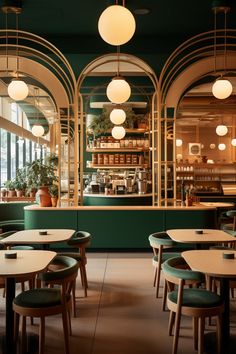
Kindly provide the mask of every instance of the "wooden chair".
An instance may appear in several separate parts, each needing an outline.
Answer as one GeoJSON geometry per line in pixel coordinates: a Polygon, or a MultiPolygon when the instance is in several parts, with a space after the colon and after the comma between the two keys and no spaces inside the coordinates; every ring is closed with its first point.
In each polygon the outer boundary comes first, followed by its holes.
{"type": "Polygon", "coordinates": [[[176,354],[178,349],[178,343],[180,328],[181,315],[191,316],[193,318],[194,332],[194,348],[198,350],[198,354],[203,354],[203,345],[205,322],[205,318],[211,316],[216,316],[217,322],[217,353],[220,354],[221,346],[221,317],[224,307],[221,297],[214,292],[205,289],[193,287],[200,285],[204,280],[204,275],[199,272],[190,270],[182,257],[175,257],[164,262],[162,268],[169,287],[169,291],[167,299],[167,305],[170,311],[169,326],[169,335],[172,335],[173,324],[174,326],[174,334],[172,354],[176,354]],[[178,286],[177,290],[174,289],[174,286],[178,286]],[[186,286],[192,286],[187,288],[186,286]]]}
{"type": "Polygon", "coordinates": [[[44,354],[45,326],[45,317],[58,314],[62,314],[62,319],[64,335],[64,344],[65,348],[64,353],[69,354],[69,335],[71,331],[69,314],[71,307],[71,292],[77,277],[78,269],[78,263],[74,258],[63,256],[57,256],[56,259],[58,264],[60,264],[60,269],[50,272],[40,273],[39,278],[45,285],[45,287],[28,290],[17,295],[13,303],[13,309],[15,313],[15,338],[18,339],[19,323],[19,317],[22,316],[22,334],[21,338],[22,348],[22,353],[26,352],[25,348],[26,338],[26,316],[40,318],[39,350],[39,354],[44,354]],[[52,286],[57,285],[57,288],[52,286]]]}
{"type": "MultiPolygon", "coordinates": [[[[75,235],[66,243],[70,246],[78,250],[75,252],[70,251],[66,252],[60,253],[61,255],[65,255],[73,258],[76,259],[79,264],[80,274],[81,278],[81,282],[84,289],[84,296],[87,297],[87,293],[88,285],[86,267],[87,261],[86,252],[86,248],[90,245],[92,236],[89,232],[83,231],[79,231],[75,233],[75,235]]],[[[76,304],[75,287],[72,291],[73,303],[73,314],[75,318],[76,316],[76,304]]]]}
{"type": "MultiPolygon", "coordinates": [[[[153,257],[152,259],[153,265],[155,269],[154,277],[153,286],[156,286],[156,296],[158,299],[159,293],[160,281],[161,275],[161,271],[162,263],[168,259],[174,257],[180,256],[180,252],[176,252],[176,249],[173,248],[176,247],[177,243],[170,238],[167,234],[166,232],[157,232],[152,234],[148,237],[151,248],[152,246],[153,252],[153,257]],[[165,251],[168,250],[168,252],[165,251]]],[[[165,304],[163,304],[163,307],[165,307],[165,304]]],[[[165,290],[164,288],[164,292],[165,294],[165,290]]]]}

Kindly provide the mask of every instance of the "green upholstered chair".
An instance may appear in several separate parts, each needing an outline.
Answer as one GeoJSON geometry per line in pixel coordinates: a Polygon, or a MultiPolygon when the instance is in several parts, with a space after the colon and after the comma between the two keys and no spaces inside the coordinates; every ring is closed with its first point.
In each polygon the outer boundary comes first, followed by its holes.
{"type": "Polygon", "coordinates": [[[221,317],[224,307],[221,297],[214,292],[201,288],[197,288],[205,279],[204,275],[199,272],[190,270],[185,260],[181,257],[176,257],[170,259],[163,263],[162,269],[168,284],[169,292],[167,298],[167,305],[170,311],[169,328],[169,335],[172,335],[173,324],[174,326],[174,334],[172,354],[177,354],[179,336],[181,315],[191,316],[193,318],[194,330],[194,348],[198,350],[198,354],[203,354],[203,343],[205,318],[211,316],[216,316],[217,322],[217,353],[220,353],[221,345],[221,339],[220,335],[221,331],[221,317]],[[177,285],[177,289],[173,288],[177,285]]]}
{"type": "Polygon", "coordinates": [[[77,277],[78,269],[78,263],[74,258],[63,256],[56,256],[53,262],[57,262],[60,267],[52,272],[49,271],[44,273],[39,273],[39,279],[45,287],[31,289],[21,293],[14,298],[13,305],[13,309],[15,313],[15,338],[18,339],[19,325],[19,317],[22,316],[22,336],[21,340],[22,346],[22,353],[26,352],[25,344],[26,334],[26,316],[40,318],[39,350],[39,354],[44,354],[45,324],[45,317],[60,314],[62,315],[62,319],[64,335],[64,344],[65,346],[64,353],[69,354],[69,335],[71,331],[70,324],[70,312],[72,304],[71,303],[71,292],[77,277]]]}
{"type": "Polygon", "coordinates": [[[0,221],[0,228],[1,232],[0,234],[8,231],[17,230],[17,231],[24,230],[24,220],[22,219],[18,219],[20,220],[8,220],[0,221]]]}
{"type": "MultiPolygon", "coordinates": [[[[73,252],[71,251],[60,253],[61,254],[66,255],[75,259],[79,262],[80,273],[81,277],[81,282],[84,289],[84,294],[86,298],[87,294],[87,291],[88,285],[86,267],[87,261],[86,252],[86,248],[90,245],[92,236],[89,232],[83,231],[76,231],[75,235],[66,243],[71,247],[78,250],[73,252]]],[[[73,305],[74,310],[73,312],[75,317],[76,317],[75,306],[75,288],[73,291],[74,307],[73,305]]]]}
{"type": "Polygon", "coordinates": [[[222,224],[221,228],[228,233],[234,236],[236,236],[236,210],[230,210],[226,212],[226,215],[228,219],[228,221],[224,221],[226,222],[222,224]]]}
{"type": "MultiPolygon", "coordinates": [[[[161,272],[162,263],[168,259],[176,256],[180,256],[180,252],[177,252],[175,247],[177,246],[177,243],[170,238],[167,233],[163,231],[164,232],[157,232],[152,234],[148,237],[151,248],[152,246],[153,252],[153,256],[152,260],[154,268],[155,268],[153,286],[156,286],[156,297],[158,297],[159,293],[160,282],[161,272]]],[[[166,288],[164,288],[164,295],[163,299],[165,299],[165,296],[166,288]]],[[[163,303],[163,310],[165,306],[165,303],[163,303]]]]}

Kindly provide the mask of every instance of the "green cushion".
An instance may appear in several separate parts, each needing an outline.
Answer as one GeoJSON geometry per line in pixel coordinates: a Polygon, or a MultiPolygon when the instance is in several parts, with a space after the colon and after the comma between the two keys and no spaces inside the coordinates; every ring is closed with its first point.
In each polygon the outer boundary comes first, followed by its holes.
{"type": "MultiPolygon", "coordinates": [[[[184,289],[183,292],[183,301],[182,306],[191,307],[193,307],[198,308],[196,307],[205,308],[214,307],[219,305],[222,304],[222,300],[220,296],[217,294],[213,292],[204,289],[200,289],[192,288],[190,289],[184,289]]],[[[173,302],[177,304],[178,292],[177,290],[173,291],[168,294],[168,299],[173,302]]]]}
{"type": "Polygon", "coordinates": [[[33,250],[34,248],[34,247],[26,245],[17,245],[10,248],[13,250],[33,250]]]}
{"type": "Polygon", "coordinates": [[[56,288],[40,288],[38,289],[33,289],[25,291],[21,293],[14,299],[14,303],[19,306],[24,307],[38,308],[49,307],[59,305],[61,304],[61,293],[60,289],[56,288]]]}
{"type": "Polygon", "coordinates": [[[54,271],[42,273],[39,274],[39,279],[46,282],[49,281],[54,281],[62,279],[75,273],[75,272],[78,268],[78,263],[74,258],[66,256],[57,255],[50,263],[50,265],[56,265],[60,266],[54,271]]]}
{"type": "Polygon", "coordinates": [[[226,215],[229,217],[235,217],[236,215],[236,210],[230,210],[226,212],[226,215]]]}
{"type": "MultiPolygon", "coordinates": [[[[181,255],[181,253],[177,252],[163,252],[162,255],[162,263],[171,258],[176,257],[180,257],[181,255]]],[[[159,256],[157,255],[153,257],[153,262],[158,262],[159,256]]]]}

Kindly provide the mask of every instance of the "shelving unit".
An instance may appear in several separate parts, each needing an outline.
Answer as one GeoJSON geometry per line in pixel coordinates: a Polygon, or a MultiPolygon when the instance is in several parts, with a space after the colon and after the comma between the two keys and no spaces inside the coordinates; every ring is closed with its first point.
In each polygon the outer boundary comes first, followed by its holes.
{"type": "Polygon", "coordinates": [[[86,152],[92,153],[92,162],[87,167],[97,169],[124,169],[147,168],[151,166],[150,159],[150,132],[146,129],[126,129],[126,136],[120,140],[113,139],[111,135],[111,131],[107,131],[97,136],[89,129],[86,131],[86,152]],[[103,163],[99,162],[103,159],[103,163]]]}

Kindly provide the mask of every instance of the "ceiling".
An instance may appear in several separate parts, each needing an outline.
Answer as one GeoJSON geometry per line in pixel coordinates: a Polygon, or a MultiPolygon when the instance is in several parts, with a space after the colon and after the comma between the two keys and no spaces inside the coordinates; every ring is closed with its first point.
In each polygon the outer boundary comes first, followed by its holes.
{"type": "MultiPolygon", "coordinates": [[[[13,4],[22,2],[22,12],[19,17],[19,29],[41,36],[55,44],[64,54],[100,54],[115,52],[114,48],[103,41],[99,35],[97,27],[99,16],[106,7],[117,2],[113,0],[73,0],[69,1],[61,0],[42,0],[38,1],[26,0],[19,1],[15,0],[0,0],[0,6],[7,4],[13,4]]],[[[136,21],[136,31],[133,38],[121,48],[122,52],[132,54],[148,54],[168,57],[177,46],[187,39],[202,32],[213,30],[214,26],[214,17],[212,9],[212,0],[185,1],[165,0],[126,0],[126,5],[134,14],[136,21]],[[149,13],[143,15],[138,13],[144,10],[149,13]]],[[[196,112],[196,105],[187,102],[181,106],[179,117],[183,118],[190,117],[197,119],[201,117],[208,118],[223,114],[224,107],[219,114],[218,106],[222,103],[218,102],[213,108],[208,101],[203,101],[200,113],[196,112]]],[[[227,16],[227,28],[236,28],[236,0],[214,1],[231,7],[231,11],[227,16]]],[[[210,85],[201,85],[190,92],[190,97],[208,96],[211,89],[210,85]]],[[[9,28],[16,28],[15,14],[8,14],[7,19],[9,28]]],[[[0,11],[0,22],[3,30],[6,26],[6,15],[0,11]]],[[[217,28],[222,28],[224,23],[222,13],[217,18],[217,28]]],[[[235,102],[230,102],[233,111],[236,107],[235,102]]],[[[122,4],[121,0],[117,3],[122,4]]]]}
{"type": "MultiPolygon", "coordinates": [[[[26,0],[22,0],[22,12],[19,18],[19,29],[35,33],[48,39],[59,46],[64,46],[68,49],[73,47],[73,52],[80,52],[84,49],[95,52],[107,50],[111,52],[111,46],[103,42],[98,33],[97,26],[99,17],[103,10],[109,5],[115,4],[116,0],[72,0],[67,2],[64,0],[42,0],[38,1],[26,0]]],[[[124,48],[144,52],[148,51],[155,52],[173,43],[173,46],[194,35],[203,32],[213,29],[214,16],[212,10],[212,0],[185,1],[167,0],[126,0],[126,6],[134,13],[136,20],[136,31],[133,38],[124,48]],[[136,14],[142,9],[148,10],[148,14],[144,15],[136,14]]],[[[227,17],[228,28],[236,28],[236,2],[232,0],[227,1],[219,1],[226,3],[231,6],[231,11],[227,17]]],[[[9,27],[15,27],[15,17],[8,15],[9,27]]],[[[0,4],[8,3],[16,3],[18,0],[1,0],[0,4]]],[[[3,14],[0,14],[0,23],[5,27],[5,19],[3,14]]],[[[121,0],[117,3],[122,4],[121,0]]]]}

